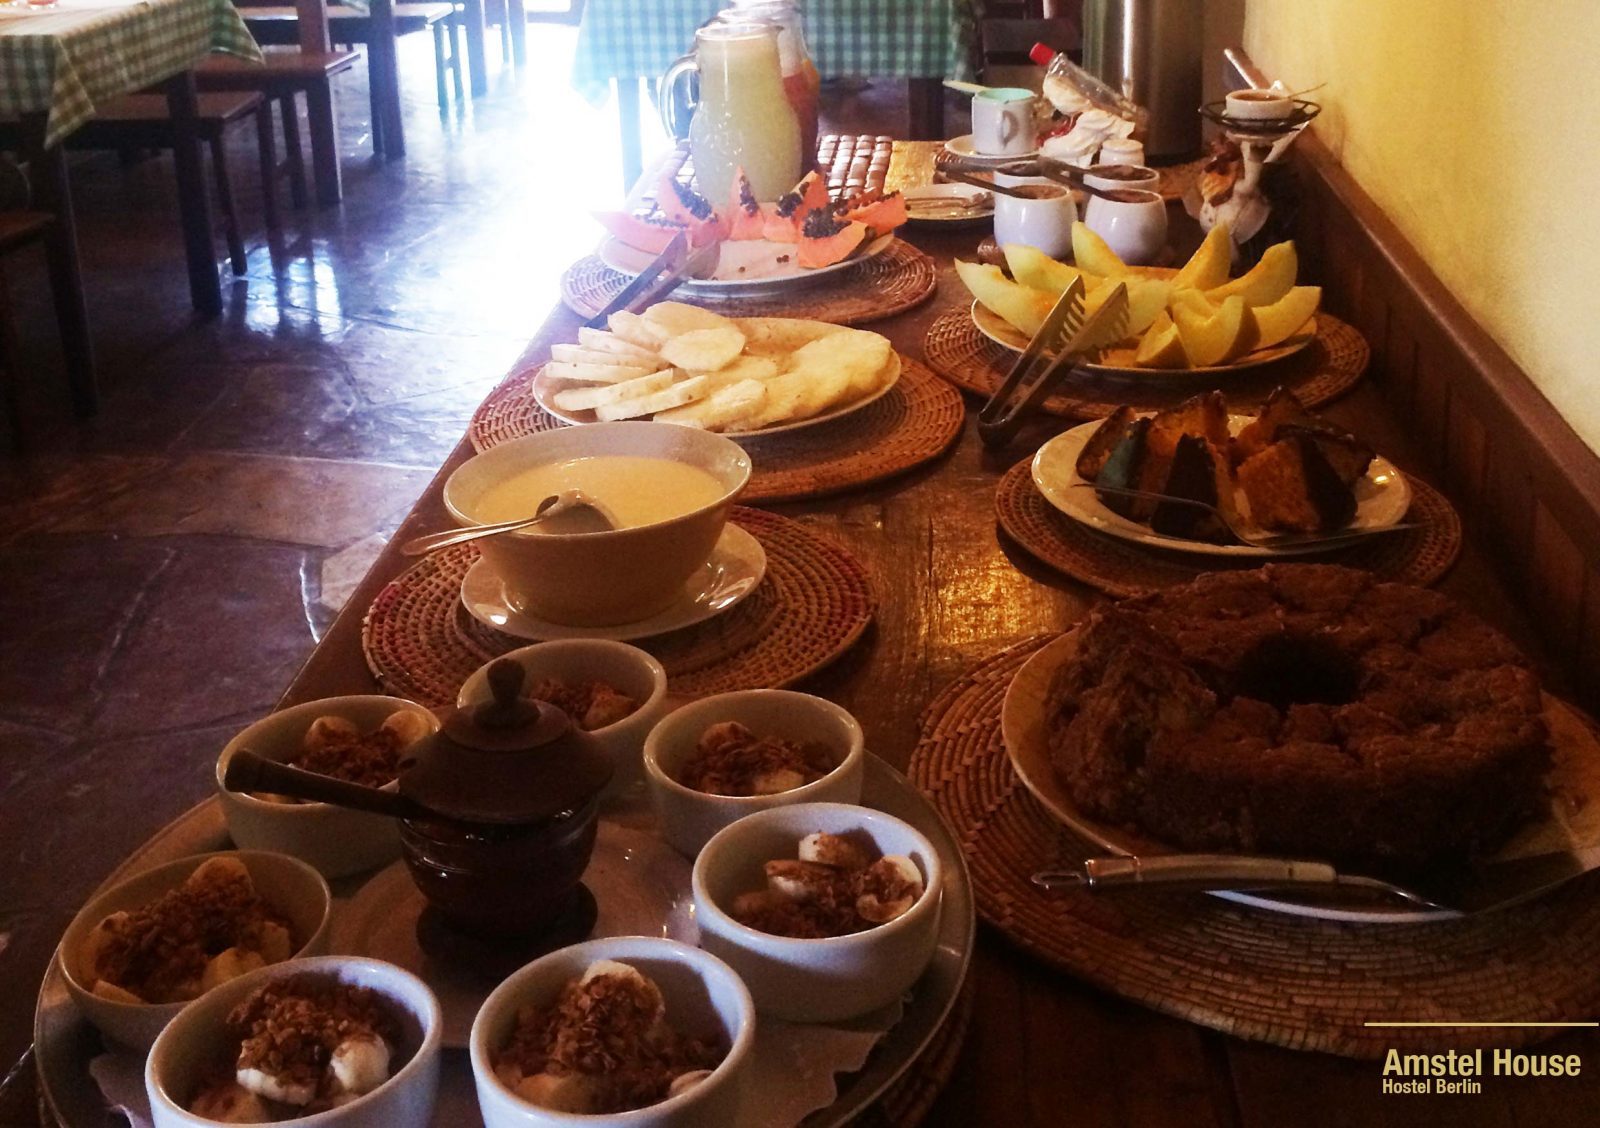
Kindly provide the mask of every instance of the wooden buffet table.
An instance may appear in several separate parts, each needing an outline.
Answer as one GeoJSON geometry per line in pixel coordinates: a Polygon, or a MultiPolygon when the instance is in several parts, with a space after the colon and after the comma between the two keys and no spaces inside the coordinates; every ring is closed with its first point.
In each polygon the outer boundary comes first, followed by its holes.
{"type": "MultiPolygon", "coordinates": [[[[1480,1095],[1386,1097],[1379,1062],[1350,1060],[1251,1043],[1169,1017],[1091,988],[1017,950],[999,933],[984,928],[971,969],[976,1005],[959,1064],[925,1123],[937,1125],[1165,1125],[1186,1127],[1311,1125],[1554,1125],[1590,1122],[1600,1105],[1600,1032],[1571,1032],[1540,1047],[1583,1057],[1583,1071],[1573,1080],[1486,1078],[1480,1095]]],[[[970,410],[964,433],[954,450],[930,466],[886,483],[819,501],[773,507],[846,546],[868,568],[879,603],[873,628],[844,658],[800,686],[839,702],[861,719],[872,752],[903,769],[917,741],[921,713],[938,691],[993,653],[1023,638],[1069,627],[1102,597],[1036,563],[996,531],[993,494],[1002,474],[1066,424],[1048,419],[1031,423],[1007,451],[989,452],[978,442],[970,410]]],[[[454,450],[285,695],[284,704],[374,689],[361,646],[362,620],[380,589],[408,565],[395,546],[414,535],[450,525],[440,499],[442,482],[473,451],[465,441],[454,450]]],[[[872,325],[910,357],[921,357],[924,332],[936,317],[971,300],[948,266],[953,257],[971,255],[984,227],[949,230],[910,229],[901,233],[940,263],[940,289],[922,308],[872,325]]],[[[1474,512],[1466,510],[1468,545],[1441,588],[1503,629],[1533,655],[1543,653],[1532,626],[1474,541],[1474,512]]],[[[1395,416],[1370,381],[1323,412],[1363,436],[1403,468],[1438,481],[1403,420],[1395,416]]],[[[541,326],[518,363],[518,369],[544,361],[553,343],[575,340],[579,318],[558,307],[541,326]]],[[[1559,694],[1568,688],[1548,670],[1546,683],[1559,694]]]]}
{"type": "MultiPolygon", "coordinates": [[[[1257,1125],[1442,1124],[1523,1125],[1575,1123],[1585,1109],[1600,1108],[1600,1034],[1566,1035],[1547,1047],[1585,1056],[1585,1071],[1570,1083],[1490,1078],[1481,1096],[1403,1098],[1383,1095],[1380,1065],[1241,1042],[1096,992],[1016,951],[999,935],[982,929],[975,963],[976,1011],[960,1064],[927,1122],[940,1125],[1257,1125]]],[[[845,544],[869,569],[879,601],[875,625],[855,649],[802,687],[844,704],[861,720],[873,752],[903,769],[917,739],[921,711],[938,690],[981,660],[1020,638],[1071,625],[1102,597],[1041,567],[997,534],[992,498],[1000,475],[1063,426],[1058,420],[1034,423],[1007,452],[988,452],[977,442],[970,411],[966,432],[953,452],[930,467],[882,485],[820,501],[774,507],[845,544]]],[[[406,566],[394,545],[415,534],[449,526],[439,495],[443,479],[472,452],[464,442],[450,457],[288,691],[284,704],[373,688],[361,649],[361,619],[380,588],[406,566]]],[[[941,289],[923,308],[873,325],[907,355],[919,357],[924,330],[937,315],[971,300],[948,267],[952,257],[970,254],[984,230],[969,228],[954,232],[901,232],[941,263],[941,289]]],[[[1441,589],[1476,609],[1537,655],[1534,633],[1479,550],[1470,543],[1441,589]]],[[[1325,414],[1365,436],[1403,467],[1428,475],[1402,425],[1365,383],[1325,414]]],[[[558,307],[531,341],[518,367],[546,360],[551,343],[575,340],[579,318],[558,307]]]]}

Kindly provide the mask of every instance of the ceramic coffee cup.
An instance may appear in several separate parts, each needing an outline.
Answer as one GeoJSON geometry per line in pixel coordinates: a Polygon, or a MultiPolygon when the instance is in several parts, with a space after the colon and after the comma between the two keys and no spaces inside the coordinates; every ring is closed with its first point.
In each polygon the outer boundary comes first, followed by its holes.
{"type": "Polygon", "coordinates": [[[979,154],[987,156],[1008,156],[1029,154],[1037,149],[1037,128],[1034,114],[1035,98],[1033,92],[1020,88],[993,88],[974,96],[971,109],[973,149],[979,154]]]}
{"type": "Polygon", "coordinates": [[[1225,100],[1226,116],[1243,121],[1269,121],[1288,117],[1294,110],[1294,101],[1281,91],[1266,89],[1247,89],[1227,93],[1225,100]]]}
{"type": "Polygon", "coordinates": [[[1134,265],[1153,264],[1165,246],[1167,234],[1167,215],[1165,202],[1159,194],[1150,191],[1130,189],[1114,189],[1109,196],[1092,196],[1087,206],[1084,220],[1087,226],[1101,236],[1112,250],[1127,263],[1134,265]]]}
{"type": "Polygon", "coordinates": [[[1071,194],[1065,187],[1055,184],[1024,184],[1017,190],[1029,194],[1027,199],[996,193],[995,198],[994,232],[996,243],[1002,246],[1019,243],[1035,247],[1053,258],[1061,258],[1069,254],[1071,247],[1071,229],[1077,217],[1076,205],[1071,194]]]}

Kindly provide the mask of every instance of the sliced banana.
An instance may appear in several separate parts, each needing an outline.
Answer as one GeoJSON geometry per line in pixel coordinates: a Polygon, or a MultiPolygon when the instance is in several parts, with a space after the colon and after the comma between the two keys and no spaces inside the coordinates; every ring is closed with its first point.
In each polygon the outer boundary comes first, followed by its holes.
{"type": "Polygon", "coordinates": [[[576,1113],[588,1113],[595,1107],[597,1095],[595,1081],[581,1073],[557,1075],[547,1072],[525,1076],[517,1085],[515,1090],[518,1096],[529,1102],[554,1111],[576,1113]]]}
{"type": "Polygon", "coordinates": [[[289,930],[284,926],[271,921],[265,921],[259,927],[257,941],[257,949],[267,964],[282,962],[288,960],[293,953],[293,942],[289,930]]]}
{"type": "Polygon", "coordinates": [[[229,856],[219,856],[206,860],[185,880],[184,885],[190,888],[198,888],[213,882],[230,882],[239,881],[250,882],[249,871],[238,858],[229,856]]]}
{"type": "Polygon", "coordinates": [[[299,1082],[289,1081],[252,1067],[236,1070],[236,1079],[240,1086],[263,1098],[297,1106],[307,1105],[316,1097],[316,1082],[299,1082]]]}
{"type": "Polygon", "coordinates": [[[856,912],[864,919],[875,924],[887,923],[907,913],[922,895],[923,884],[920,872],[911,858],[895,855],[887,855],[870,865],[863,874],[863,890],[856,900],[856,912]]]}
{"type": "Polygon", "coordinates": [[[801,903],[811,901],[831,887],[835,878],[832,868],[794,859],[775,859],[764,863],[769,890],[801,903]]]}
{"type": "Polygon", "coordinates": [[[189,1110],[193,1115],[211,1121],[227,1124],[258,1124],[270,1122],[274,1119],[272,1112],[260,1097],[235,1081],[203,1090],[195,1099],[189,1110]]]}
{"type": "Polygon", "coordinates": [[[389,1078],[390,1049],[386,1042],[374,1033],[364,1032],[345,1039],[336,1046],[330,1057],[329,1066],[338,1089],[346,1093],[361,1094],[372,1091],[389,1078]]]}
{"type": "Polygon", "coordinates": [[[360,728],[348,719],[333,715],[315,718],[302,739],[302,746],[310,752],[359,739],[362,734],[360,728]]]}
{"type": "Polygon", "coordinates": [[[234,946],[224,950],[211,958],[206,964],[200,982],[200,988],[202,993],[256,969],[266,966],[262,953],[234,946]]]}
{"type": "Polygon", "coordinates": [[[615,977],[630,983],[635,990],[648,999],[652,1014],[650,1020],[653,1024],[664,1019],[666,1008],[665,1000],[658,987],[653,981],[631,965],[614,960],[598,960],[588,966],[579,982],[581,986],[599,977],[615,977]]]}
{"type": "Polygon", "coordinates": [[[801,839],[798,848],[798,857],[802,861],[853,871],[863,870],[869,867],[870,859],[866,851],[844,837],[823,832],[816,832],[801,839]]]}
{"type": "Polygon", "coordinates": [[[427,719],[419,713],[402,709],[390,714],[380,726],[382,730],[394,733],[404,748],[424,738],[430,734],[432,727],[427,719]]]}

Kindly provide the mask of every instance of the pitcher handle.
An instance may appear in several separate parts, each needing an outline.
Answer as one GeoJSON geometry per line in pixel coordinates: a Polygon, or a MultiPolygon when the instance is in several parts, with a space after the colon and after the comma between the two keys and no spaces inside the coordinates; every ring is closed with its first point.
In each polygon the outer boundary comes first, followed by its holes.
{"type": "Polygon", "coordinates": [[[694,55],[685,55],[674,62],[660,78],[657,92],[659,109],[664,127],[670,136],[680,141],[688,138],[690,121],[698,104],[698,69],[694,55]],[[680,98],[679,86],[686,87],[680,98]]]}

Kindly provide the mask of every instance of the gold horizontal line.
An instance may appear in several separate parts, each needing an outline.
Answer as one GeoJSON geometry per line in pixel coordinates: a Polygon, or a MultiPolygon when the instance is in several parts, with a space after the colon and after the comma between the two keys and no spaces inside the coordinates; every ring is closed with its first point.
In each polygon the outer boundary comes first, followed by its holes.
{"type": "Polygon", "coordinates": [[[1364,1027],[1373,1028],[1419,1027],[1502,1028],[1513,1028],[1600,1027],[1600,1022],[1591,1021],[1579,1022],[1414,1022],[1380,1021],[1363,1023],[1364,1027]]]}

